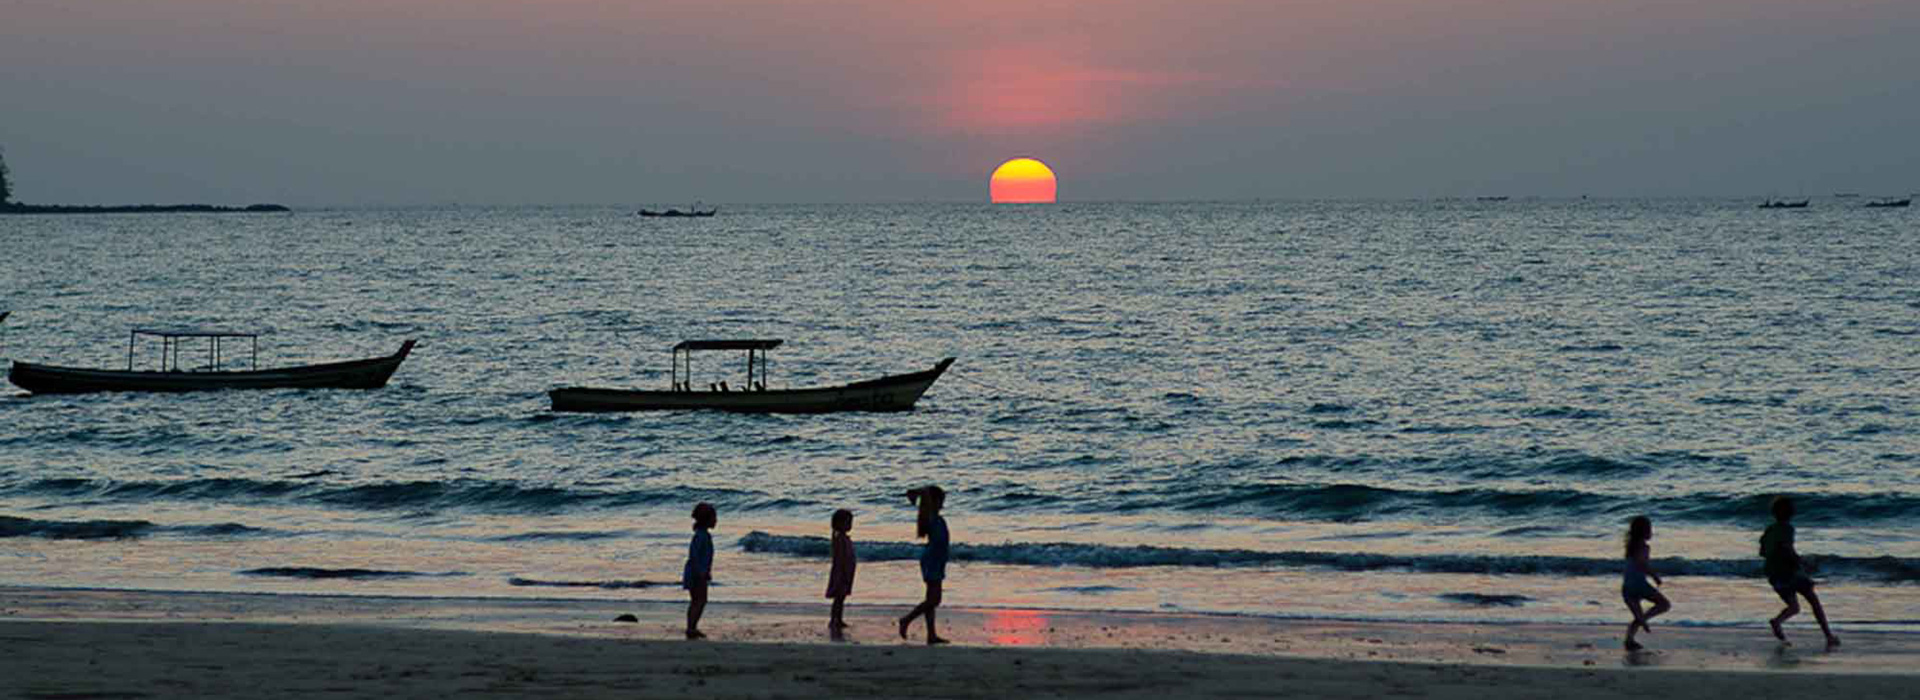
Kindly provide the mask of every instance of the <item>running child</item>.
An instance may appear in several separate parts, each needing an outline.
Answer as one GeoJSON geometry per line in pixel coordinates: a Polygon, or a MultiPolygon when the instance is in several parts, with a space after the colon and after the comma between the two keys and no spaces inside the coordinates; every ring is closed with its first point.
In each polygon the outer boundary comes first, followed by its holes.
{"type": "Polygon", "coordinates": [[[1815,590],[1815,584],[1805,571],[1805,564],[1798,555],[1795,546],[1795,530],[1790,521],[1796,513],[1793,500],[1786,496],[1779,496],[1772,501],[1771,511],[1776,521],[1766,528],[1760,540],[1760,555],[1765,559],[1765,572],[1771,587],[1787,605],[1769,624],[1774,636],[1783,643],[1788,643],[1782,627],[1783,622],[1800,612],[1797,595],[1806,598],[1826,639],[1827,647],[1832,648],[1840,645],[1840,640],[1831,631],[1825,611],[1815,590]]]}
{"type": "Polygon", "coordinates": [[[1621,590],[1622,596],[1633,617],[1627,627],[1624,646],[1627,651],[1638,651],[1644,647],[1635,640],[1636,630],[1651,631],[1647,621],[1670,610],[1670,601],[1647,579],[1651,577],[1654,583],[1662,583],[1659,575],[1652,570],[1650,563],[1650,547],[1648,543],[1652,536],[1651,520],[1644,516],[1637,516],[1630,521],[1625,548],[1626,567],[1621,590]],[[1642,601],[1652,601],[1655,607],[1642,613],[1642,601]]]}

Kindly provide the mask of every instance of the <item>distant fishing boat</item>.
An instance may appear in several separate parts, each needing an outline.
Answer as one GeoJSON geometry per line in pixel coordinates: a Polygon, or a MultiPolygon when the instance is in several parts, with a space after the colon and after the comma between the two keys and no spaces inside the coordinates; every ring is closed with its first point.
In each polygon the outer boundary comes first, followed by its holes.
{"type": "Polygon", "coordinates": [[[1511,198],[1508,196],[1481,196],[1476,198],[1477,201],[1486,202],[1502,202],[1507,201],[1511,198]]]}
{"type": "Polygon", "coordinates": [[[1811,200],[1805,199],[1794,201],[1769,199],[1759,205],[1759,209],[1794,209],[1807,208],[1811,200]]]}
{"type": "Polygon", "coordinates": [[[554,412],[608,412],[676,410],[712,410],[755,413],[818,413],[864,411],[908,411],[956,359],[944,358],[931,369],[835,386],[799,389],[770,389],[766,387],[766,352],[785,342],[777,339],[686,340],[674,346],[671,389],[665,391],[569,387],[549,391],[554,412]],[[694,351],[735,350],[747,352],[747,382],[736,389],[723,382],[708,384],[706,390],[697,390],[692,379],[691,355],[694,351]]]}
{"type": "Polygon", "coordinates": [[[262,370],[258,369],[258,334],[219,330],[191,329],[134,329],[130,335],[126,371],[55,366],[15,361],[7,377],[13,384],[34,394],[63,394],[123,391],[130,392],[176,392],[230,389],[318,388],[370,389],[383,387],[415,346],[415,340],[407,340],[394,355],[368,359],[262,370]],[[134,370],[136,340],[144,336],[161,339],[161,356],[158,370],[134,370]],[[223,341],[245,338],[252,344],[248,370],[228,370],[223,341]],[[205,366],[181,368],[183,340],[205,338],[208,342],[205,366]]]}
{"type": "MultiPolygon", "coordinates": [[[[1889,198],[1879,199],[1868,202],[1865,206],[1869,208],[1905,208],[1910,206],[1912,201],[1911,197],[1897,199],[1889,198]]],[[[4,314],[0,314],[0,318],[4,318],[4,314]]]]}
{"type": "Polygon", "coordinates": [[[643,217],[686,218],[705,217],[714,217],[717,213],[717,206],[700,209],[698,201],[686,210],[671,208],[663,210],[657,210],[645,208],[640,209],[637,214],[643,217]]]}

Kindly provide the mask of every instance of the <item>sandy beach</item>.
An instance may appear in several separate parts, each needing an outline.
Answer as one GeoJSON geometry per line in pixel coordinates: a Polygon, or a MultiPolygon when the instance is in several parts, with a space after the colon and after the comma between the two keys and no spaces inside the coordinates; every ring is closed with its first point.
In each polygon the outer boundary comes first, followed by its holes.
{"type": "Polygon", "coordinates": [[[374,697],[476,694],[583,697],[1269,697],[1617,697],[1621,696],[1740,697],[1768,694],[1870,697],[1916,697],[1913,659],[1920,658],[1920,642],[1913,635],[1844,630],[1847,647],[1829,654],[1810,630],[1794,629],[1804,647],[1779,647],[1757,629],[1654,629],[1655,651],[1633,654],[1617,651],[1613,628],[1569,625],[1430,625],[1275,620],[1266,618],[959,608],[942,615],[942,629],[957,645],[933,649],[900,640],[891,629],[892,607],[849,608],[853,630],[844,643],[825,639],[823,612],[809,606],[716,604],[708,613],[709,642],[677,640],[679,605],[561,600],[518,601],[19,589],[0,589],[0,636],[9,652],[0,659],[0,686],[10,698],[238,697],[285,696],[374,697]],[[636,615],[638,623],[612,622],[621,613],[636,615]]]}

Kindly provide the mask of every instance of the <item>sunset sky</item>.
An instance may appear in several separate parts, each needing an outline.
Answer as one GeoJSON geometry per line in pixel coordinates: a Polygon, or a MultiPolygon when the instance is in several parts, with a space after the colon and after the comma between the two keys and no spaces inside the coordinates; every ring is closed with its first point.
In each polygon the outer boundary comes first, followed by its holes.
{"type": "Polygon", "coordinates": [[[1912,0],[1295,0],[1160,2],[833,0],[0,0],[0,139],[24,202],[214,201],[331,204],[985,201],[988,175],[1008,157],[1036,156],[1058,170],[1062,200],[1400,197],[1494,194],[1579,196],[1903,193],[1920,190],[1915,124],[1920,124],[1920,3],[1912,0]]]}

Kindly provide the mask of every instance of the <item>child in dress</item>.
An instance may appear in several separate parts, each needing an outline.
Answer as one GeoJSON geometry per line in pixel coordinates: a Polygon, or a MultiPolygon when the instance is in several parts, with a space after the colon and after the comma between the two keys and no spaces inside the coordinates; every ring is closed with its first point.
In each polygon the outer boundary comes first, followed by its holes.
{"type": "Polygon", "coordinates": [[[1773,500],[1771,510],[1776,522],[1766,528],[1760,541],[1760,554],[1765,560],[1765,572],[1772,588],[1787,605],[1770,623],[1772,634],[1784,644],[1788,643],[1781,625],[1800,611],[1796,596],[1804,596],[1812,609],[1830,649],[1840,645],[1840,641],[1830,629],[1825,611],[1815,590],[1815,583],[1804,571],[1805,567],[1795,548],[1795,530],[1790,521],[1795,516],[1795,505],[1789,497],[1781,496],[1773,500]]]}
{"type": "Polygon", "coordinates": [[[829,579],[825,594],[832,602],[829,630],[832,637],[837,640],[848,626],[843,619],[844,604],[851,591],[857,565],[854,547],[849,535],[853,519],[851,511],[842,508],[833,514],[831,521],[832,534],[831,547],[832,562],[829,579]]]}
{"type": "Polygon", "coordinates": [[[944,491],[935,485],[907,492],[909,501],[918,504],[917,535],[928,540],[919,561],[926,589],[925,599],[906,616],[899,620],[899,633],[903,639],[907,638],[910,625],[916,617],[924,615],[926,619],[928,645],[947,645],[948,641],[935,633],[935,612],[942,600],[944,575],[949,556],[949,535],[946,522],[939,512],[944,503],[944,491]]]}
{"type": "Polygon", "coordinates": [[[1649,540],[1652,536],[1651,520],[1643,515],[1631,519],[1625,548],[1626,568],[1621,590],[1624,601],[1634,617],[1627,627],[1624,645],[1627,651],[1636,651],[1644,648],[1634,640],[1637,629],[1650,632],[1649,620],[1670,610],[1671,606],[1667,598],[1647,580],[1650,576],[1655,583],[1662,583],[1659,575],[1651,569],[1649,540]],[[1642,614],[1641,604],[1643,600],[1654,602],[1654,608],[1642,614]]]}
{"type": "Polygon", "coordinates": [[[717,512],[711,504],[701,501],[692,511],[694,535],[690,544],[689,555],[683,570],[683,588],[689,591],[690,597],[685,635],[688,640],[705,639],[705,635],[697,628],[706,606],[711,575],[714,551],[710,530],[717,525],[717,512]]]}

